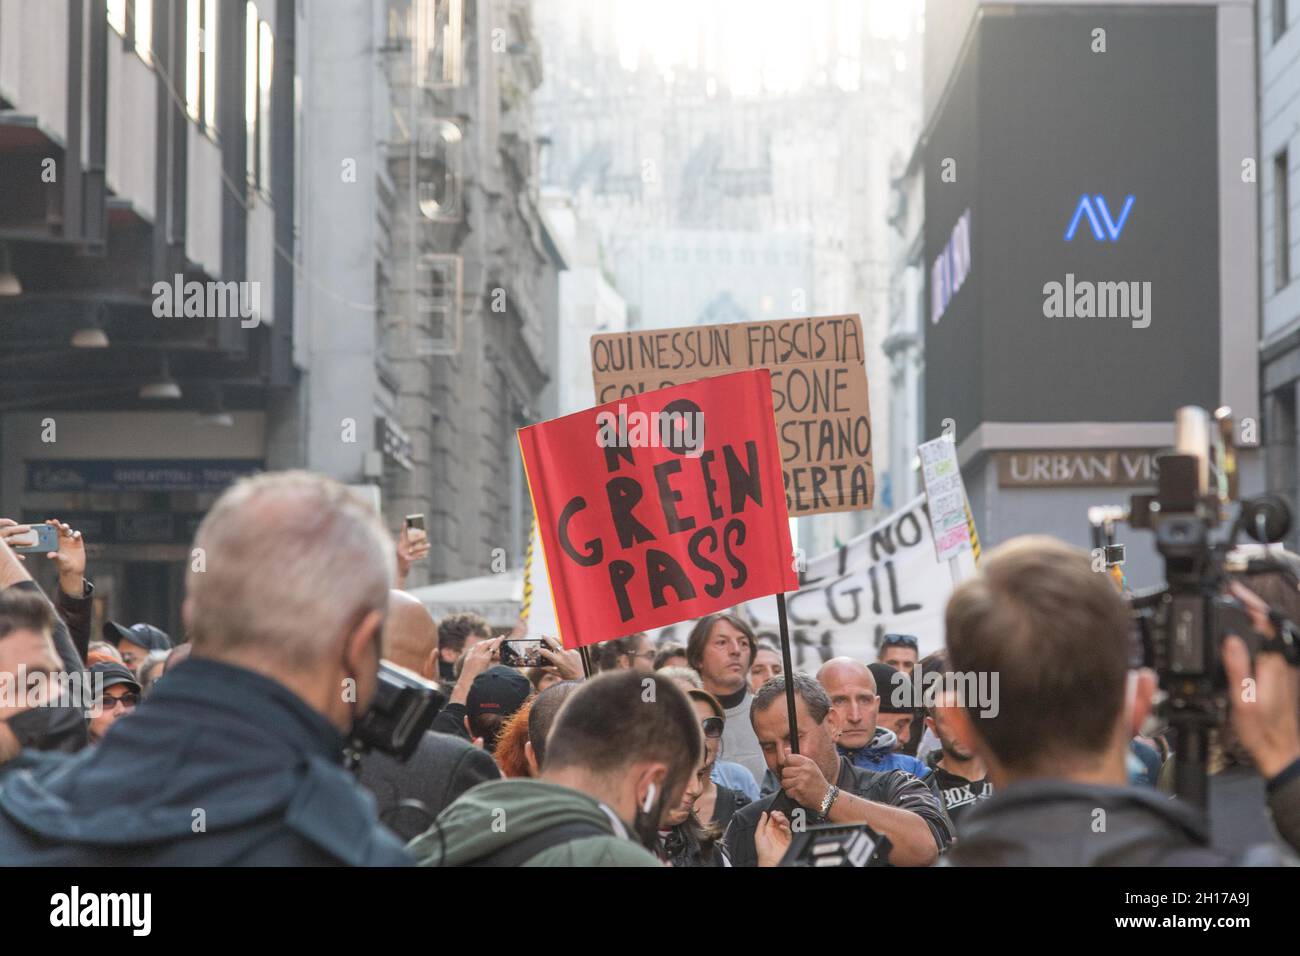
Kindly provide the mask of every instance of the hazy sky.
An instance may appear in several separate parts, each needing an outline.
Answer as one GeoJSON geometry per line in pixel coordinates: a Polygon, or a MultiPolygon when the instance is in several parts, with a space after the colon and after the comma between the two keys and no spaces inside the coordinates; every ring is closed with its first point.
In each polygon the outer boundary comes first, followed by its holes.
{"type": "Polygon", "coordinates": [[[788,91],[798,87],[821,70],[828,70],[847,90],[856,87],[858,73],[856,62],[864,18],[872,35],[905,37],[920,0],[747,0],[613,0],[621,63],[629,69],[635,68],[645,52],[660,71],[671,72],[674,67],[704,67],[718,73],[735,94],[788,91]]]}

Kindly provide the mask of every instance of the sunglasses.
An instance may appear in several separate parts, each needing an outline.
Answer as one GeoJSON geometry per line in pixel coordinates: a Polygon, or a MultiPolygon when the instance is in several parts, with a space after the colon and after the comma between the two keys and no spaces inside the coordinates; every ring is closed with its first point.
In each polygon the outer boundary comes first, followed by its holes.
{"type": "Polygon", "coordinates": [[[115,697],[106,695],[101,699],[101,706],[104,711],[112,711],[120,704],[129,709],[136,707],[140,700],[140,695],[135,693],[129,692],[119,697],[115,697]]]}
{"type": "Polygon", "coordinates": [[[704,735],[708,738],[719,738],[723,735],[724,719],[717,717],[707,717],[702,720],[702,726],[704,735]]]}
{"type": "Polygon", "coordinates": [[[916,637],[911,635],[886,635],[883,640],[883,646],[905,646],[914,649],[918,649],[918,641],[916,637]]]}

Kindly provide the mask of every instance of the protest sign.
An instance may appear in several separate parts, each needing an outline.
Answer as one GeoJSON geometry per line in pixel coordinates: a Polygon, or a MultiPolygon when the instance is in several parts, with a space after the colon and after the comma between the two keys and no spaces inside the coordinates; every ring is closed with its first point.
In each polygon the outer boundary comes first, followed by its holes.
{"type": "Polygon", "coordinates": [[[762,368],[640,394],[519,430],[519,440],[539,530],[559,633],[566,647],[575,648],[706,614],[797,586],[774,427],[770,374],[762,368]]]}
{"type": "Polygon", "coordinates": [[[946,436],[920,444],[918,451],[933,532],[936,555],[939,561],[947,561],[963,551],[971,549],[971,537],[967,514],[966,495],[957,457],[955,442],[946,436]]]}
{"type": "Polygon", "coordinates": [[[874,492],[871,446],[872,435],[861,321],[858,315],[840,315],[593,335],[590,341],[594,383],[598,403],[741,369],[769,368],[787,507],[793,517],[870,508],[874,492]]]}
{"type": "MultiPolygon", "coordinates": [[[[808,561],[797,592],[786,597],[795,668],[811,673],[832,656],[848,656],[865,661],[875,661],[881,637],[890,632],[916,634],[922,656],[940,648],[944,644],[943,613],[954,584],[947,562],[937,560],[924,496],[919,496],[877,526],[832,551],[808,561]]],[[[776,600],[767,598],[748,602],[742,611],[755,625],[760,637],[776,643],[779,623],[776,600]]],[[[965,573],[973,573],[973,558],[968,550],[957,557],[965,573]]],[[[680,628],[670,638],[682,640],[680,628]]]]}

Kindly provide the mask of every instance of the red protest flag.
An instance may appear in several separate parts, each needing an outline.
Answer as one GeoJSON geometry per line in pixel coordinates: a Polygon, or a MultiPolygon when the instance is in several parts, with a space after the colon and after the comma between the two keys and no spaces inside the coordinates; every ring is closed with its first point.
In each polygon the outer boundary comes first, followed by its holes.
{"type": "Polygon", "coordinates": [[[574,648],[708,614],[751,599],[797,588],[768,369],[756,369],[635,395],[519,430],[519,440],[546,561],[559,630],[565,647],[574,648]]]}

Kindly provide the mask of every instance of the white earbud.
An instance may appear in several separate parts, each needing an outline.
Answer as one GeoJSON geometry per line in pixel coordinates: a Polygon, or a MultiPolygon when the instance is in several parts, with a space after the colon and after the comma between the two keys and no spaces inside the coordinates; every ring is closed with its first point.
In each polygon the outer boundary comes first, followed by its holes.
{"type": "Polygon", "coordinates": [[[650,813],[657,793],[657,787],[654,782],[650,782],[646,794],[643,805],[643,812],[650,813]]]}

